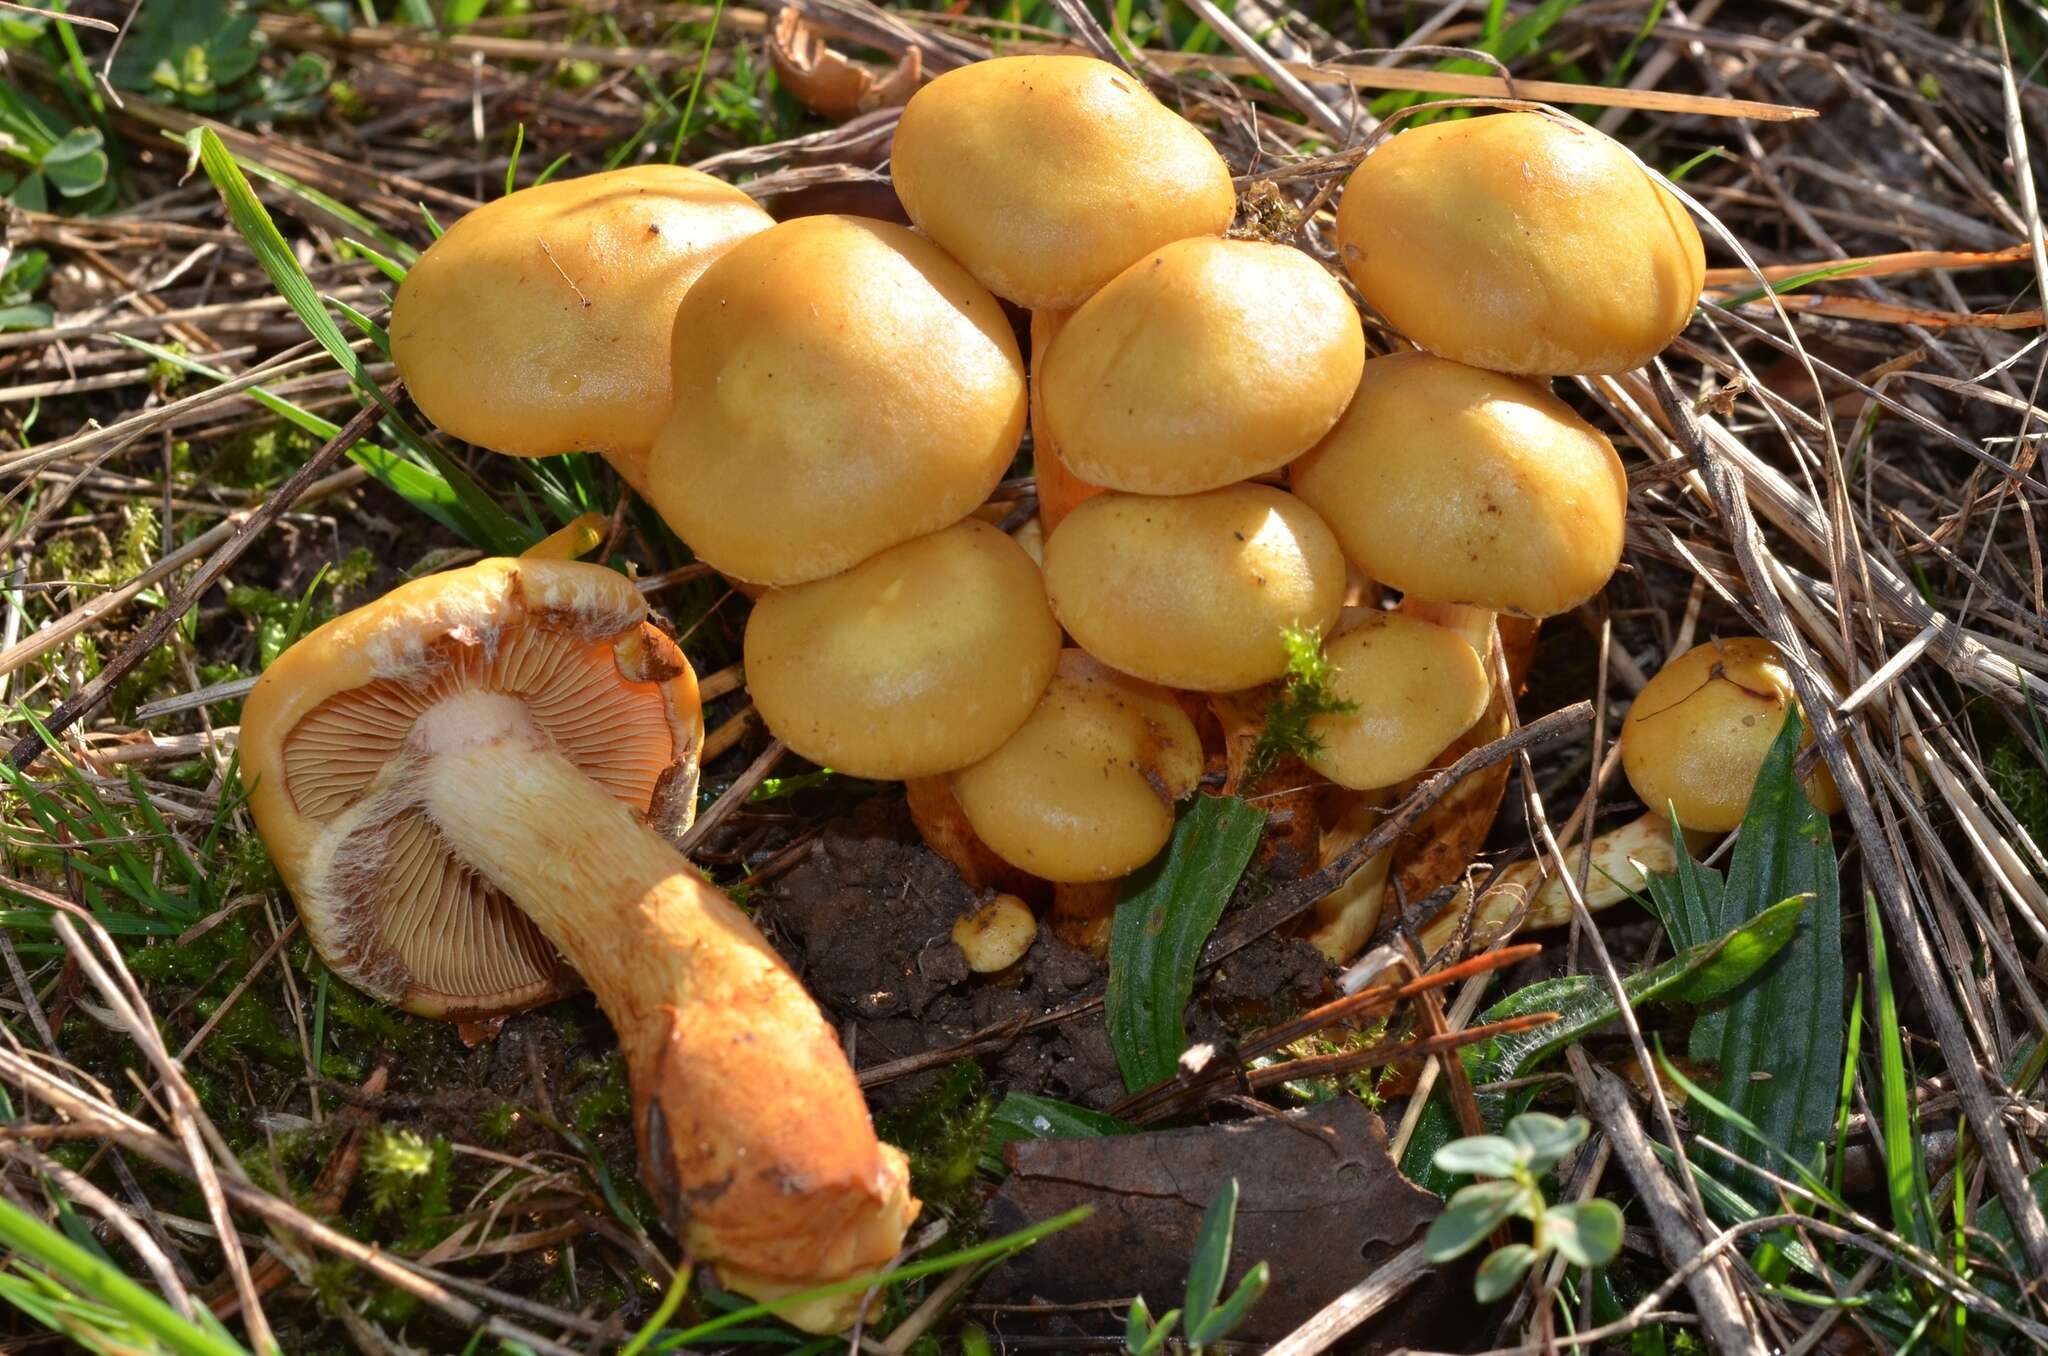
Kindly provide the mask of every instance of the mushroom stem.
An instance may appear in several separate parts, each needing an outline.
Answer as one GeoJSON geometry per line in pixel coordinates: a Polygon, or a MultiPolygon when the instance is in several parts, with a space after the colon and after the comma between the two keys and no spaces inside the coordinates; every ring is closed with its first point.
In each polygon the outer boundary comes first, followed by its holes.
{"type": "MultiPolygon", "coordinates": [[[[1474,906],[1467,889],[1419,931],[1425,954],[1433,953],[1457,936],[1468,906],[1473,914],[1469,945],[1476,949],[1516,931],[1561,926],[1570,920],[1572,908],[1569,892],[1555,875],[1544,877],[1542,859],[1525,859],[1503,869],[1474,906]],[[1516,911],[1527,905],[1519,925],[1511,927],[1516,911]]],[[[1591,869],[1582,891],[1588,910],[1606,909],[1640,891],[1647,876],[1677,870],[1669,818],[1660,814],[1648,813],[1592,840],[1591,869]]],[[[1695,850],[1713,836],[1685,830],[1688,847],[1695,850]]],[[[1566,848],[1567,860],[1576,865],[1576,849],[1566,848]]]]}
{"type": "MultiPolygon", "coordinates": [[[[881,1265],[894,1255],[915,1212],[901,1153],[877,1141],[857,1082],[831,1028],[798,980],[745,916],[662,838],[553,749],[518,702],[494,694],[472,693],[442,702],[415,725],[422,806],[452,847],[512,900],[583,976],[617,1031],[629,1075],[644,1176],[690,1256],[716,1264],[724,1284],[749,1295],[773,1297],[881,1265]]],[[[819,1332],[843,1328],[859,1308],[857,1296],[783,1316],[819,1332]]]]}

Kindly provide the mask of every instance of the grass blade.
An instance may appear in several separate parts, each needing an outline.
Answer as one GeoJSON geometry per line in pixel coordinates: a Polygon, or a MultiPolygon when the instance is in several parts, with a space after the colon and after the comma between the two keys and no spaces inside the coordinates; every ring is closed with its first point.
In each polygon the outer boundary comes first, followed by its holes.
{"type": "Polygon", "coordinates": [[[1889,971],[1884,936],[1874,894],[1866,893],[1866,923],[1875,1009],[1873,1031],[1879,1053],[1880,1089],[1879,1114],[1885,1151],[1886,1184],[1893,1214],[1893,1227],[1922,1250],[1932,1251],[1934,1209],[1930,1199],[1918,1125],[1911,1098],[1912,1081],[1908,1075],[1894,988],[1889,971]]]}

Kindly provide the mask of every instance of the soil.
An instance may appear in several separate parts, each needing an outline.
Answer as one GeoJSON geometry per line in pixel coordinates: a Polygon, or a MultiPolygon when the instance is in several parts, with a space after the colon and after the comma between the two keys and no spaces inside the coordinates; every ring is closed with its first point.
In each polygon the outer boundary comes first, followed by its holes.
{"type": "MultiPolygon", "coordinates": [[[[1038,1015],[1100,993],[1106,976],[1103,963],[1043,928],[1020,963],[997,976],[973,976],[949,934],[952,924],[979,899],[952,866],[922,845],[900,794],[867,798],[852,814],[827,824],[803,860],[754,894],[758,922],[838,1024],[858,1070],[948,1047],[999,1023],[1038,1015]]],[[[1217,1041],[1320,1001],[1330,969],[1313,947],[1293,938],[1266,938],[1237,954],[1201,988],[1187,1018],[1191,1039],[1217,1041]]],[[[1100,1109],[1126,1094],[1099,1011],[1017,1039],[983,1060],[997,1089],[1041,1094],[1100,1109]]],[[[938,1073],[934,1070],[872,1086],[868,1095],[878,1111],[914,1098],[938,1073]]]]}

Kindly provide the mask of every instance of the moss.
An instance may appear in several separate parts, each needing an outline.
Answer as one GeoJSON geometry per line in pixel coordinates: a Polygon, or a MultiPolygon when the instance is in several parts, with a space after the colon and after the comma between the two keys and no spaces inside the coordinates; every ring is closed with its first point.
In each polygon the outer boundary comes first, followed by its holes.
{"type": "Polygon", "coordinates": [[[1336,672],[1335,666],[1322,654],[1320,636],[1313,631],[1291,626],[1282,631],[1288,657],[1288,667],[1279,692],[1265,711],[1263,728],[1248,763],[1245,780],[1252,781],[1288,755],[1305,760],[1320,752],[1321,742],[1312,731],[1310,721],[1319,716],[1347,714],[1357,709],[1356,703],[1336,697],[1328,687],[1336,672]]]}
{"type": "Polygon", "coordinates": [[[1993,747],[1987,766],[1988,777],[1993,787],[2037,845],[2048,845],[2048,775],[2030,761],[2025,749],[2015,740],[2008,738],[1993,747]]]}
{"type": "Polygon", "coordinates": [[[446,1236],[451,1220],[452,1145],[438,1136],[430,1141],[410,1130],[385,1130],[372,1137],[365,1145],[362,1158],[363,1181],[374,1213],[395,1219],[404,1248],[428,1248],[446,1236]]]}
{"type": "Polygon", "coordinates": [[[965,1059],[948,1067],[936,1082],[913,1103],[877,1118],[877,1130],[886,1141],[897,1145],[908,1157],[914,1190],[930,1210],[945,1215],[970,1235],[979,1232],[981,1216],[977,1171],[987,1144],[995,1102],[985,1075],[977,1063],[965,1059]]]}
{"type": "Polygon", "coordinates": [[[600,1059],[579,1061],[575,1072],[584,1079],[596,1078],[596,1087],[577,1096],[571,1107],[571,1123],[581,1133],[589,1135],[608,1123],[628,1124],[631,1111],[631,1096],[623,1058],[615,1052],[600,1059]]]}
{"type": "Polygon", "coordinates": [[[501,1145],[508,1143],[522,1118],[518,1109],[509,1103],[499,1103],[486,1109],[478,1115],[477,1130],[479,1136],[486,1144],[501,1145]]]}
{"type": "Polygon", "coordinates": [[[320,440],[287,424],[279,422],[228,437],[210,449],[203,462],[204,477],[212,483],[253,489],[269,487],[280,481],[317,449],[320,440]]]}

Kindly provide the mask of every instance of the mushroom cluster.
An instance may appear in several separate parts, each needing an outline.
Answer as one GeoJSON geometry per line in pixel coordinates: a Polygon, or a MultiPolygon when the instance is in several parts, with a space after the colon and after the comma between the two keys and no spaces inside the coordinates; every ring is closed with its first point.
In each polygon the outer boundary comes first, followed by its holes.
{"type": "MultiPolygon", "coordinates": [[[[926,837],[985,897],[954,932],[976,972],[1012,965],[1047,911],[1070,937],[1097,942],[1118,881],[1161,851],[1183,796],[1283,783],[1311,847],[1356,839],[1406,783],[1504,727],[1537,619],[1576,607],[1601,589],[1619,560],[1628,487],[1613,445],[1544,384],[1549,376],[1626,371],[1683,327],[1703,284],[1701,240],[1670,192],[1609,139],[1559,115],[1507,112],[1399,132],[1362,160],[1336,208],[1340,275],[1303,248],[1238,230],[1232,173],[1206,136],[1122,69],[1084,56],[984,60],[932,79],[902,109],[890,169],[908,226],[842,214],[773,219],[739,191],[688,169],[617,170],[513,193],[457,222],[412,268],[392,307],[391,351],[421,410],[446,433],[512,456],[598,450],[702,561],[755,599],[744,636],[745,682],[763,722],[799,756],[850,775],[902,781],[926,837]],[[1328,697],[1277,774],[1258,736],[1305,648],[1329,666],[1328,697]],[[990,506],[1030,430],[1036,521],[990,506]],[[1379,317],[1374,355],[1345,278],[1379,317]]],[[[691,1252],[744,1294],[775,1297],[887,1263],[916,1212],[900,1153],[877,1142],[845,1055],[803,986],[736,908],[675,849],[693,814],[702,721],[690,666],[623,574],[542,552],[420,579],[314,633],[270,668],[243,725],[257,821],[323,955],[345,978],[416,1013],[485,1020],[587,984],[617,1028],[630,1069],[644,1174],[691,1252]]],[[[1380,861],[1317,915],[1315,941],[1340,957],[1369,935],[1392,864],[1380,861]]],[[[824,1332],[852,1321],[857,1296],[787,1316],[824,1332]]],[[[1715,794],[1709,768],[1680,776],[1672,794],[1715,794]]]]}

